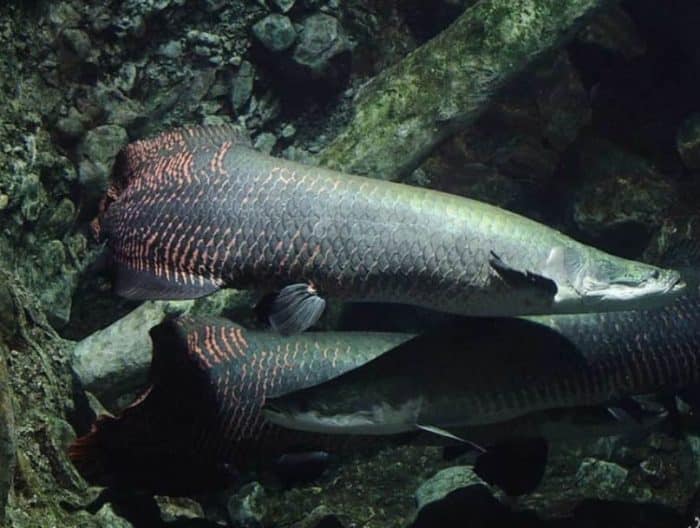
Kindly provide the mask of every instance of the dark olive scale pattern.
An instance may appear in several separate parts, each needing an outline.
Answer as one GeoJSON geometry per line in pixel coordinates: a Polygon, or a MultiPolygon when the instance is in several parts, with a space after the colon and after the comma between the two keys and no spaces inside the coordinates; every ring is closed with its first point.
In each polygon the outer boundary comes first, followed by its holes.
{"type": "Polygon", "coordinates": [[[584,248],[556,231],[499,208],[449,194],[301,165],[258,153],[225,128],[178,129],[149,140],[133,143],[121,154],[114,181],[94,228],[102,239],[106,239],[118,269],[117,292],[132,298],[180,298],[201,296],[223,287],[274,289],[295,283],[312,283],[321,294],[352,300],[405,302],[451,312],[481,315],[499,315],[549,312],[551,298],[540,304],[504,283],[488,265],[492,249],[506,262],[520,269],[537,269],[554,245],[584,248]]]}
{"type": "Polygon", "coordinates": [[[700,296],[686,295],[667,307],[644,310],[593,314],[539,316],[527,318],[555,330],[563,340],[558,346],[550,340],[541,342],[527,332],[517,339],[507,338],[508,348],[497,342],[497,336],[491,334],[480,348],[479,342],[465,344],[465,355],[472,358],[468,368],[455,369],[452,362],[452,371],[439,372],[430,378],[442,381],[429,392],[441,408],[455,409],[455,418],[471,417],[471,423],[489,423],[544,409],[589,405],[612,404],[629,396],[665,392],[673,392],[700,381],[700,296]]]}

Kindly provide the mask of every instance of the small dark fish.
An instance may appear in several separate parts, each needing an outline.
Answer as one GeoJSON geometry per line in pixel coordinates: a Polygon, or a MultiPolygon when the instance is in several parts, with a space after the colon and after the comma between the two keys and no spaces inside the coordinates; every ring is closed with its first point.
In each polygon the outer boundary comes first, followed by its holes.
{"type": "Polygon", "coordinates": [[[410,304],[463,315],[518,315],[619,310],[666,304],[685,288],[677,272],[615,257],[578,242],[549,227],[500,208],[455,195],[303,165],[254,151],[247,140],[232,126],[181,128],[129,145],[119,156],[113,180],[93,228],[100,238],[106,240],[116,269],[115,292],[131,299],[175,299],[201,297],[224,287],[251,288],[279,292],[270,304],[269,321],[283,335],[302,331],[316,322],[325,308],[324,295],[350,301],[378,301],[410,304]]]}

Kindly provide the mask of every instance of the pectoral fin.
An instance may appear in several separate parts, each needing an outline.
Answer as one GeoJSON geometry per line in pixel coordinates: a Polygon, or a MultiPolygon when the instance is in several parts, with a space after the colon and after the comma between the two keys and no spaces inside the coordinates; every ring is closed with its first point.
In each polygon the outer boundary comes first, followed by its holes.
{"type": "Polygon", "coordinates": [[[456,441],[462,443],[467,444],[473,448],[481,452],[486,452],[486,449],[473,442],[470,441],[453,434],[446,430],[435,426],[416,424],[416,427],[421,430],[444,437],[445,438],[456,441]]]}
{"type": "Polygon", "coordinates": [[[497,254],[492,251],[489,261],[491,267],[503,281],[514,288],[523,289],[533,289],[539,292],[543,295],[553,300],[557,293],[558,289],[557,284],[552,280],[543,276],[527,270],[519,270],[512,267],[502,260],[497,254]]]}
{"type": "Polygon", "coordinates": [[[325,300],[319,296],[311,284],[300,283],[287,286],[279,292],[270,304],[268,318],[273,329],[283,335],[290,335],[303,332],[317,322],[325,308],[325,300]]]}

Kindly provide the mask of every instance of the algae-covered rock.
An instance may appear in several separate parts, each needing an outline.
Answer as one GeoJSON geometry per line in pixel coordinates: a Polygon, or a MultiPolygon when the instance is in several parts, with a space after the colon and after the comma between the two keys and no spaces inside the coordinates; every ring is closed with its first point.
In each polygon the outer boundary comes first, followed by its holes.
{"type": "Polygon", "coordinates": [[[106,191],[113,164],[117,154],[128,141],[128,137],[125,129],[117,125],[103,125],[87,132],[78,148],[78,152],[82,159],[79,166],[79,181],[91,194],[98,195],[106,191]]]}
{"type": "Polygon", "coordinates": [[[12,487],[16,460],[16,445],[15,422],[12,395],[5,359],[6,350],[0,338],[0,526],[4,526],[5,512],[9,492],[12,487]]]}
{"type": "Polygon", "coordinates": [[[396,179],[413,171],[435,146],[458,130],[471,125],[484,112],[499,90],[529,66],[538,57],[562,44],[601,7],[608,3],[603,0],[579,0],[568,2],[553,0],[488,0],[476,3],[440,34],[373,79],[359,94],[355,102],[354,116],[348,125],[319,156],[320,163],[331,167],[387,179],[396,179]]]}
{"type": "Polygon", "coordinates": [[[628,470],[616,464],[609,462],[590,458],[586,458],[581,463],[576,474],[576,480],[584,495],[590,498],[595,498],[609,500],[614,500],[620,497],[620,492],[628,476],[628,470]]]}
{"type": "Polygon", "coordinates": [[[287,16],[276,14],[270,14],[254,25],[252,29],[255,36],[265,48],[272,52],[280,52],[286,50],[293,44],[296,39],[296,31],[291,21],[287,16]]]}
{"type": "Polygon", "coordinates": [[[266,513],[265,498],[265,489],[257,482],[252,482],[244,486],[229,499],[227,506],[229,517],[234,526],[242,528],[261,528],[263,525],[263,519],[266,513]]]}
{"type": "Polygon", "coordinates": [[[326,14],[316,14],[309,17],[304,21],[299,41],[293,53],[293,61],[301,67],[303,72],[312,79],[318,79],[324,77],[330,77],[337,78],[343,74],[343,67],[348,65],[340,64],[344,59],[348,59],[352,46],[340,23],[336,18],[326,14]],[[332,71],[335,65],[337,71],[332,71]]]}
{"type": "Polygon", "coordinates": [[[255,71],[253,65],[248,61],[243,61],[240,66],[238,71],[232,82],[230,97],[232,107],[238,112],[249,100],[252,94],[255,75],[255,71]]]}

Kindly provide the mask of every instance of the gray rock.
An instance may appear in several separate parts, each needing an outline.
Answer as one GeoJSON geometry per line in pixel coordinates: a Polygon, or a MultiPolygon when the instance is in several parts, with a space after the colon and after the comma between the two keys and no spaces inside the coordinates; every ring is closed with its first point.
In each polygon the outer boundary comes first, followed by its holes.
{"type": "Polygon", "coordinates": [[[296,133],[296,128],[291,124],[287,124],[282,128],[281,133],[281,137],[285,139],[291,139],[296,133]]]}
{"type": "Polygon", "coordinates": [[[77,29],[66,29],[62,34],[62,38],[64,43],[70,51],[71,51],[81,60],[87,59],[92,49],[91,42],[88,35],[84,31],[77,29]]]}
{"type": "Polygon", "coordinates": [[[681,125],[678,132],[676,141],[678,151],[685,166],[690,169],[700,169],[700,113],[693,114],[686,118],[681,125]]]}
{"type": "Polygon", "coordinates": [[[418,509],[422,509],[427,505],[434,502],[442,500],[448,494],[458,489],[476,485],[484,486],[486,485],[480,477],[474,473],[471,467],[467,466],[454,466],[440,471],[432,477],[424,482],[416,491],[415,496],[418,509]]]}
{"type": "Polygon", "coordinates": [[[106,528],[133,528],[133,526],[130,522],[116,514],[111,504],[108,503],[103,506],[100,509],[95,515],[95,520],[98,524],[96,525],[106,528]]]}
{"type": "Polygon", "coordinates": [[[183,46],[181,42],[177,40],[172,40],[162,45],[158,50],[158,54],[165,57],[172,59],[177,59],[181,57],[183,52],[183,46]]]}
{"type": "Polygon", "coordinates": [[[455,519],[468,518],[474,526],[482,526],[481,522],[487,519],[491,522],[496,522],[508,515],[509,511],[498,499],[494,497],[493,490],[473,472],[472,468],[468,466],[455,466],[440,471],[421,485],[416,492],[417,511],[414,519],[410,526],[414,528],[429,528],[435,526],[452,526],[455,519]]]}
{"type": "Polygon", "coordinates": [[[271,153],[273,149],[277,142],[277,138],[274,134],[267,132],[263,132],[257,136],[254,142],[254,148],[259,151],[267,154],[271,153]]]}
{"type": "Polygon", "coordinates": [[[287,16],[276,14],[270,14],[255,24],[252,29],[254,35],[261,43],[264,47],[273,52],[279,52],[290,48],[296,39],[296,31],[291,21],[287,16]]]}
{"type": "Polygon", "coordinates": [[[253,65],[248,61],[243,61],[240,66],[238,71],[233,80],[231,88],[231,95],[230,99],[232,107],[237,111],[240,111],[243,106],[248,102],[252,94],[255,75],[255,71],[253,65]]]}
{"type": "Polygon", "coordinates": [[[278,9],[284,13],[286,13],[291,10],[294,5],[296,0],[273,0],[278,9]]]}
{"type": "Polygon", "coordinates": [[[609,462],[586,457],[581,463],[576,473],[576,482],[585,496],[589,498],[596,498],[602,500],[615,500],[620,498],[622,494],[621,489],[627,478],[628,474],[628,470],[616,464],[609,462]]]}
{"type": "Polygon", "coordinates": [[[230,497],[227,506],[229,517],[234,526],[242,528],[259,528],[263,526],[263,522],[266,512],[264,488],[257,482],[252,482],[242,486],[237,493],[230,497]]]}
{"type": "Polygon", "coordinates": [[[115,158],[121,148],[127,144],[128,140],[127,132],[123,127],[116,125],[103,125],[89,131],[85,136],[78,147],[78,154],[82,159],[79,165],[79,181],[91,192],[100,194],[106,190],[109,178],[115,158]]]}
{"type": "Polygon", "coordinates": [[[136,65],[133,63],[126,63],[121,67],[115,80],[115,87],[125,93],[129,93],[134,87],[138,71],[136,65]]]}
{"type": "Polygon", "coordinates": [[[308,70],[313,78],[321,78],[329,72],[329,67],[332,60],[340,55],[351,51],[352,46],[340,24],[336,18],[326,14],[316,14],[309,17],[304,21],[299,42],[295,48],[293,56],[293,60],[304,69],[308,70]]]}
{"type": "Polygon", "coordinates": [[[168,523],[182,523],[187,520],[200,519],[205,517],[202,507],[197,501],[186,497],[174,497],[156,496],[155,500],[160,512],[160,516],[163,522],[168,523]]]}
{"type": "Polygon", "coordinates": [[[113,406],[121,395],[142,389],[145,384],[151,360],[151,341],[148,333],[151,328],[161,322],[167,314],[185,311],[194,301],[165,302],[151,301],[145,303],[115,323],[89,336],[76,344],[72,359],[72,367],[83,387],[93,393],[108,407],[113,406]]]}

